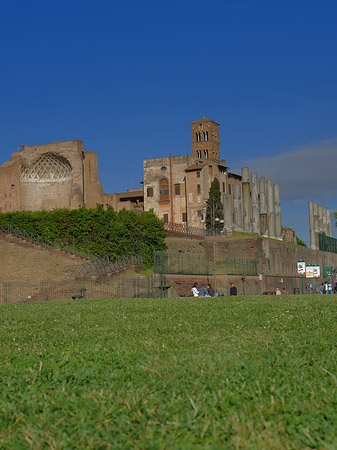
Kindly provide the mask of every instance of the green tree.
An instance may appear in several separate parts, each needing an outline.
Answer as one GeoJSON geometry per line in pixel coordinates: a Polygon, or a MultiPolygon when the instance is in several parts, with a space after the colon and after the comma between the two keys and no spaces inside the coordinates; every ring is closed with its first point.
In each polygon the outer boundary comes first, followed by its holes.
{"type": "Polygon", "coordinates": [[[224,225],[219,221],[223,219],[223,205],[221,199],[221,193],[219,180],[216,178],[214,178],[209,191],[209,197],[207,201],[206,214],[206,229],[212,229],[212,224],[214,223],[216,229],[222,229],[224,225]],[[218,218],[220,220],[214,220],[218,218]]]}
{"type": "Polygon", "coordinates": [[[296,238],[296,242],[298,246],[300,246],[307,247],[307,246],[302,239],[300,239],[297,235],[296,238]]]}

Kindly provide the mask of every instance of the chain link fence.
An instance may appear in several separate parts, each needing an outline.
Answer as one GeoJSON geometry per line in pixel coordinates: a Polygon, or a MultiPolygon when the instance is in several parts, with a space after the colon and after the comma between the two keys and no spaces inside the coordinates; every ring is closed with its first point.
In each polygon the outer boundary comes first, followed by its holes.
{"type": "MultiPolygon", "coordinates": [[[[179,252],[175,253],[171,252],[157,251],[154,255],[154,272],[160,274],[191,274],[210,275],[214,273],[214,262],[201,254],[191,254],[179,252]]],[[[216,262],[216,274],[227,274],[232,275],[236,274],[257,275],[258,273],[258,258],[244,258],[240,259],[236,258],[230,258],[216,262]]]]}
{"type": "Polygon", "coordinates": [[[156,275],[148,278],[140,276],[122,277],[94,281],[85,279],[72,281],[52,282],[29,283],[9,282],[0,283],[0,304],[4,304],[22,302],[47,301],[68,300],[73,299],[122,298],[150,298],[167,297],[169,285],[164,275],[156,275]]]}
{"type": "Polygon", "coordinates": [[[324,251],[330,252],[337,253],[337,239],[327,236],[323,233],[319,233],[319,250],[324,251]]]}

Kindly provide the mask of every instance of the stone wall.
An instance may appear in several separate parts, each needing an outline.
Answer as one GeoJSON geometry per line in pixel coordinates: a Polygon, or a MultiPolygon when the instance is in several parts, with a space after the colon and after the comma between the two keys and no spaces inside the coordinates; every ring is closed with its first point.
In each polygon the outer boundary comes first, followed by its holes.
{"type": "MultiPolygon", "coordinates": [[[[219,292],[228,295],[229,291],[229,284],[232,280],[237,286],[239,294],[243,294],[245,288],[245,294],[261,294],[266,291],[285,288],[289,293],[293,293],[294,288],[302,289],[302,281],[301,276],[297,274],[297,261],[303,260],[308,264],[316,264],[321,266],[321,275],[325,266],[337,267],[337,254],[315,250],[276,240],[256,236],[239,238],[216,236],[216,260],[219,261],[232,258],[258,258],[258,275],[246,276],[243,283],[242,274],[228,275],[217,275],[217,284],[219,292]]],[[[201,254],[208,258],[213,259],[213,237],[196,238],[169,233],[166,241],[170,252],[182,252],[194,254],[201,254]]],[[[209,279],[213,285],[213,276],[193,276],[169,275],[179,289],[180,295],[190,295],[191,282],[205,283],[209,279]]],[[[322,275],[320,279],[304,279],[304,290],[309,281],[313,281],[313,286],[323,281],[322,275]]]]}

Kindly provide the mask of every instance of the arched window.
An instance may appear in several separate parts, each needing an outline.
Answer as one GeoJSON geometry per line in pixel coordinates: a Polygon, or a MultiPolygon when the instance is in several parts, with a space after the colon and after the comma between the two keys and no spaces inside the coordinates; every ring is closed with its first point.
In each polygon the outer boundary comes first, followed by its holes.
{"type": "Polygon", "coordinates": [[[169,187],[168,180],[164,178],[160,180],[160,200],[169,200],[169,187]]]}

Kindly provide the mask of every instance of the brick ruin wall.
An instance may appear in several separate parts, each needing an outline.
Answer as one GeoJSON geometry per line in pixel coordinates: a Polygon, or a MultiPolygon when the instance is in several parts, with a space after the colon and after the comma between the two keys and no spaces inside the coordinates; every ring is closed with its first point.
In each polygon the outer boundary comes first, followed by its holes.
{"type": "MultiPolygon", "coordinates": [[[[313,286],[323,281],[323,266],[337,267],[337,254],[316,250],[262,237],[226,238],[218,236],[216,240],[216,257],[217,261],[233,258],[239,259],[244,258],[258,258],[258,275],[247,275],[243,284],[242,279],[242,274],[226,275],[217,275],[217,285],[219,292],[225,295],[229,295],[229,283],[233,281],[237,285],[239,295],[245,290],[245,294],[256,295],[266,291],[285,288],[289,293],[293,293],[294,288],[301,289],[301,276],[297,274],[297,261],[303,260],[308,264],[315,264],[320,265],[322,274],[320,279],[304,279],[304,290],[309,281],[313,281],[313,286]],[[262,273],[262,280],[257,276],[262,273]]],[[[188,237],[170,232],[167,238],[168,252],[182,252],[204,256],[211,260],[213,259],[213,238],[209,237],[204,238],[188,237]]],[[[204,284],[209,280],[213,285],[213,276],[194,275],[196,276],[168,275],[181,296],[191,296],[190,288],[196,280],[199,284],[204,284]]]]}

